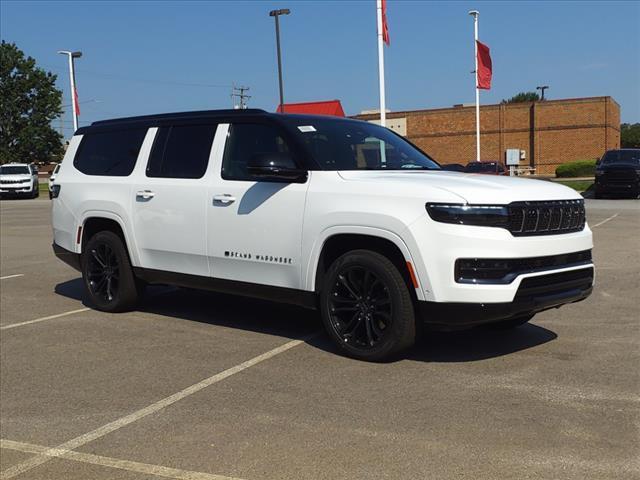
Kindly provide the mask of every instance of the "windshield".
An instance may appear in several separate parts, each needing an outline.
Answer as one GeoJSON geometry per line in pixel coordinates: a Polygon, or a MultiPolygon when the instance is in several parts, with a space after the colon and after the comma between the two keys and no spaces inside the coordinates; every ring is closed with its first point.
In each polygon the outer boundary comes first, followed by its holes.
{"type": "Polygon", "coordinates": [[[284,119],[306,146],[313,157],[324,170],[440,170],[439,165],[425,154],[391,131],[375,124],[330,118],[308,118],[284,117],[284,119]]]}
{"type": "Polygon", "coordinates": [[[3,175],[27,174],[30,174],[29,168],[26,166],[4,166],[0,167],[0,174],[3,175]]]}
{"type": "Polygon", "coordinates": [[[616,151],[611,151],[607,152],[603,158],[601,163],[604,165],[619,164],[631,164],[636,166],[640,166],[640,150],[618,150],[616,151]]]}
{"type": "Polygon", "coordinates": [[[481,172],[496,172],[496,163],[490,163],[474,162],[468,164],[466,168],[466,172],[470,172],[474,173],[481,172]]]}

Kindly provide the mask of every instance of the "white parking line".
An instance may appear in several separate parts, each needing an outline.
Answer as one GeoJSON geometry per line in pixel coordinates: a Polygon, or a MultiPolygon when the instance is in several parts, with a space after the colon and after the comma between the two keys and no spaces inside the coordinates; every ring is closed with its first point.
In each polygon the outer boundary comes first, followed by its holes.
{"type": "Polygon", "coordinates": [[[237,478],[200,472],[183,470],[162,466],[131,461],[61,449],[53,450],[44,446],[21,442],[17,442],[3,439],[0,443],[1,448],[40,455],[107,467],[139,473],[154,475],[167,478],[186,480],[242,480],[237,478]]]}
{"type": "Polygon", "coordinates": [[[619,214],[618,212],[610,217],[592,226],[591,228],[595,228],[602,225],[615,218],[620,215],[619,214]]]}
{"type": "Polygon", "coordinates": [[[41,322],[66,316],[87,311],[91,308],[81,308],[83,309],[78,309],[54,315],[44,317],[19,323],[11,324],[0,327],[0,330],[10,329],[32,324],[41,322]]]}
{"type": "Polygon", "coordinates": [[[315,334],[300,340],[293,340],[244,362],[214,375],[154,403],[85,434],[81,435],[53,448],[49,448],[38,456],[16,465],[0,473],[0,479],[9,479],[26,472],[43,464],[55,457],[62,450],[73,450],[126,426],[146,416],[159,411],[203,389],[288,350],[315,336],[315,334]]]}
{"type": "Polygon", "coordinates": [[[0,280],[3,280],[12,278],[21,277],[25,275],[23,274],[13,274],[15,275],[11,275],[0,277],[0,280]]]}

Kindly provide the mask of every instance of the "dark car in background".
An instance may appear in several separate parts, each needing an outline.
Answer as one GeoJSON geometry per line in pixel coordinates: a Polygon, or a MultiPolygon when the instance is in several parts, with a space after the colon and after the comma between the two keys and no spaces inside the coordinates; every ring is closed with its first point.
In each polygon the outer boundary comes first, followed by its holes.
{"type": "Polygon", "coordinates": [[[498,161],[483,161],[477,162],[469,162],[465,168],[465,173],[474,173],[494,175],[506,175],[506,169],[503,163],[498,161]]]}
{"type": "Polygon", "coordinates": [[[461,164],[453,163],[451,164],[441,164],[441,170],[460,172],[465,172],[465,166],[461,164]]]}
{"type": "Polygon", "coordinates": [[[600,161],[597,162],[595,176],[595,198],[601,198],[607,195],[619,195],[630,196],[634,198],[640,196],[640,149],[621,149],[607,151],[600,161]]]}

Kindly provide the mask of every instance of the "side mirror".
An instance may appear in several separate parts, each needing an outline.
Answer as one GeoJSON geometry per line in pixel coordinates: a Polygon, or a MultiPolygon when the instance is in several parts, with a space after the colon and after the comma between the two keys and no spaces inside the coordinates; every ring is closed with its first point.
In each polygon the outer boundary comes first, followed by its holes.
{"type": "Polygon", "coordinates": [[[308,172],[297,167],[290,154],[286,153],[268,153],[266,154],[259,154],[252,157],[248,163],[248,173],[260,180],[290,183],[305,183],[308,177],[308,172]]]}

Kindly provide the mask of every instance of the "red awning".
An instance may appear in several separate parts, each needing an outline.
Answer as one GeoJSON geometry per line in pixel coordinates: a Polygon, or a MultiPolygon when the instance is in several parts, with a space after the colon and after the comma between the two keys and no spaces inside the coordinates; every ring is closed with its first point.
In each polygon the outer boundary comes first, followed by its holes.
{"type": "Polygon", "coordinates": [[[295,103],[284,104],[282,110],[279,105],[277,111],[279,113],[293,113],[304,114],[327,115],[345,117],[344,111],[339,100],[333,100],[329,101],[295,103]]]}

